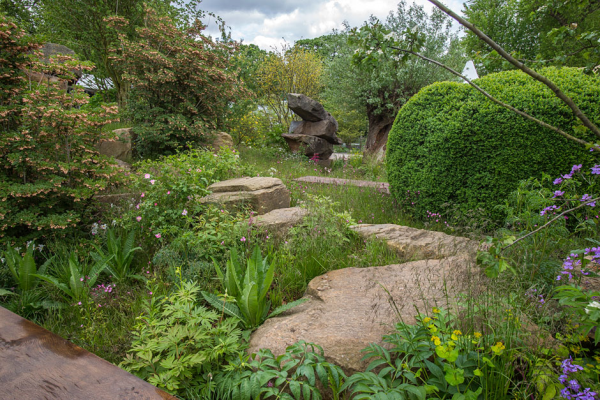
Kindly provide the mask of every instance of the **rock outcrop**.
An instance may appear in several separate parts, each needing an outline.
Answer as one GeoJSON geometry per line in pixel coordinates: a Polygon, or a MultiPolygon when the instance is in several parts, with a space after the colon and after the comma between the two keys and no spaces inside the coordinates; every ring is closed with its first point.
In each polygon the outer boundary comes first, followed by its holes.
{"type": "Polygon", "coordinates": [[[286,208],[290,207],[290,193],[280,179],[268,177],[247,177],[228,180],[215,183],[208,187],[213,193],[199,200],[201,203],[218,204],[229,209],[233,209],[241,207],[248,207],[260,214],[265,214],[275,209],[286,208]]]}
{"type": "Polygon", "coordinates": [[[212,149],[217,154],[222,147],[228,147],[231,149],[235,149],[232,137],[228,133],[224,132],[218,132],[212,141],[213,142],[209,145],[212,149]]]}
{"type": "Polygon", "coordinates": [[[364,268],[348,268],[332,271],[313,279],[309,284],[305,297],[308,301],[288,311],[285,315],[267,320],[251,337],[249,354],[261,348],[270,348],[276,355],[285,353],[285,348],[299,340],[315,343],[323,347],[326,359],[339,365],[349,374],[365,370],[369,362],[361,359],[365,355],[361,351],[370,343],[381,343],[383,335],[391,333],[398,322],[414,323],[417,310],[423,314],[431,313],[432,307],[450,308],[454,303],[453,296],[474,280],[470,272],[471,262],[470,257],[452,257],[441,260],[425,260],[387,266],[364,268]]]}
{"type": "Polygon", "coordinates": [[[292,122],[288,133],[282,135],[288,144],[292,152],[301,152],[307,156],[313,158],[316,154],[320,160],[328,160],[333,152],[333,144],[341,145],[343,142],[336,134],[338,128],[338,124],[334,117],[326,111],[320,103],[302,94],[289,93],[287,97],[288,101],[288,107],[295,113],[302,118],[302,121],[296,121],[292,122]]]}

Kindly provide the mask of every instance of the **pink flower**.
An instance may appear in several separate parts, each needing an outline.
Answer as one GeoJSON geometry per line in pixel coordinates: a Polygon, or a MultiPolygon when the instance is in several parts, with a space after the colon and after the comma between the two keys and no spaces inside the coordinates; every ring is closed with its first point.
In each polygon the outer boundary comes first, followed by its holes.
{"type": "Polygon", "coordinates": [[[169,191],[167,192],[168,196],[171,192],[169,191]]]}
{"type": "Polygon", "coordinates": [[[79,300],[78,305],[82,305],[82,302],[80,301],[79,300]]]}
{"type": "Polygon", "coordinates": [[[149,295],[152,295],[154,293],[150,292],[149,291],[149,295]]]}
{"type": "Polygon", "coordinates": [[[224,241],[223,242],[222,240],[221,245],[224,245],[224,241]]]}
{"type": "Polygon", "coordinates": [[[182,212],[182,215],[186,216],[188,213],[186,209],[185,208],[182,212]]]}
{"type": "Polygon", "coordinates": [[[154,203],[154,206],[157,206],[157,203],[154,203]]]}
{"type": "Polygon", "coordinates": [[[141,216],[137,216],[136,219],[139,223],[140,222],[142,218],[141,216]]]}
{"type": "Polygon", "coordinates": [[[159,233],[154,236],[159,239],[160,237],[161,239],[161,234],[159,233]]]}
{"type": "Polygon", "coordinates": [[[150,174],[145,174],[144,178],[145,176],[145,179],[150,179],[150,174]]]}
{"type": "Polygon", "coordinates": [[[145,195],[143,192],[141,195],[142,198],[146,196],[145,195]]]}
{"type": "Polygon", "coordinates": [[[245,242],[246,240],[245,236],[244,238],[243,236],[240,240],[241,242],[245,242]]]}
{"type": "Polygon", "coordinates": [[[156,181],[157,180],[152,179],[154,180],[150,180],[150,183],[153,185],[156,181]]]}

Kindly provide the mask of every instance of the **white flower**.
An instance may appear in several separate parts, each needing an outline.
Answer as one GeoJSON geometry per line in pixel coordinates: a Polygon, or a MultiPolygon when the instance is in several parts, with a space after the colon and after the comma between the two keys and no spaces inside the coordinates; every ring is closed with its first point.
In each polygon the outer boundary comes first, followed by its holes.
{"type": "Polygon", "coordinates": [[[43,250],[44,246],[45,245],[41,244],[38,246],[38,250],[41,252],[43,250]]]}
{"type": "Polygon", "coordinates": [[[114,220],[112,222],[112,226],[116,226],[117,222],[118,221],[114,220]]]}
{"type": "Polygon", "coordinates": [[[585,312],[588,314],[595,310],[588,309],[588,307],[593,308],[600,309],[600,302],[596,301],[592,301],[592,302],[588,304],[589,305],[585,308],[585,312]]]}
{"type": "Polygon", "coordinates": [[[106,230],[107,226],[108,225],[104,224],[99,227],[103,230],[106,230]]]}

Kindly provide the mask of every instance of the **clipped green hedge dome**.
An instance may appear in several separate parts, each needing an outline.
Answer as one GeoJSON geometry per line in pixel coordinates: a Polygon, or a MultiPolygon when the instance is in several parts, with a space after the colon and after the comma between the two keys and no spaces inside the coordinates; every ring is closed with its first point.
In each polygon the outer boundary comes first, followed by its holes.
{"type": "MultiPolygon", "coordinates": [[[[502,203],[508,194],[516,188],[519,181],[531,177],[541,177],[543,172],[555,176],[568,172],[574,163],[587,165],[594,157],[589,150],[492,102],[466,83],[440,82],[424,88],[409,100],[399,112],[389,136],[387,147],[387,166],[392,195],[400,201],[408,191],[421,191],[415,210],[418,215],[424,215],[427,211],[440,212],[444,203],[458,204],[463,211],[484,208],[494,218],[501,217],[495,206],[502,203]]],[[[518,70],[487,75],[475,82],[493,96],[573,135],[573,127],[579,124],[570,110],[545,86],[518,70]]],[[[579,70],[571,68],[547,68],[540,71],[556,83],[588,116],[596,124],[600,124],[600,79],[585,75],[579,70]]],[[[595,142],[593,134],[589,132],[584,139],[595,142]]]]}

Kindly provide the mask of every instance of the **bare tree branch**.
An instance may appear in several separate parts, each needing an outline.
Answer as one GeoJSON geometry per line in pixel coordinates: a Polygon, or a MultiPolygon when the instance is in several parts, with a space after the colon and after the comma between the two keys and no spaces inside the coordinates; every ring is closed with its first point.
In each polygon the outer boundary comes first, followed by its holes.
{"type": "Polygon", "coordinates": [[[548,226],[555,221],[566,214],[576,210],[596,201],[600,201],[600,197],[589,200],[574,208],[567,210],[561,213],[537,229],[519,238],[512,243],[502,248],[501,251],[503,251],[517,243],[522,240],[538,232],[548,226]]]}
{"type": "Polygon", "coordinates": [[[438,0],[428,0],[448,15],[457,21],[472,32],[487,44],[505,59],[518,68],[536,80],[540,81],[552,90],[558,98],[560,98],[573,112],[576,117],[582,122],[584,126],[591,130],[596,136],[600,138],[600,129],[593,123],[586,116],[573,101],[573,100],[560,90],[556,84],[546,77],[527,67],[521,62],[513,57],[506,51],[476,27],[452,11],[438,0]]]}

